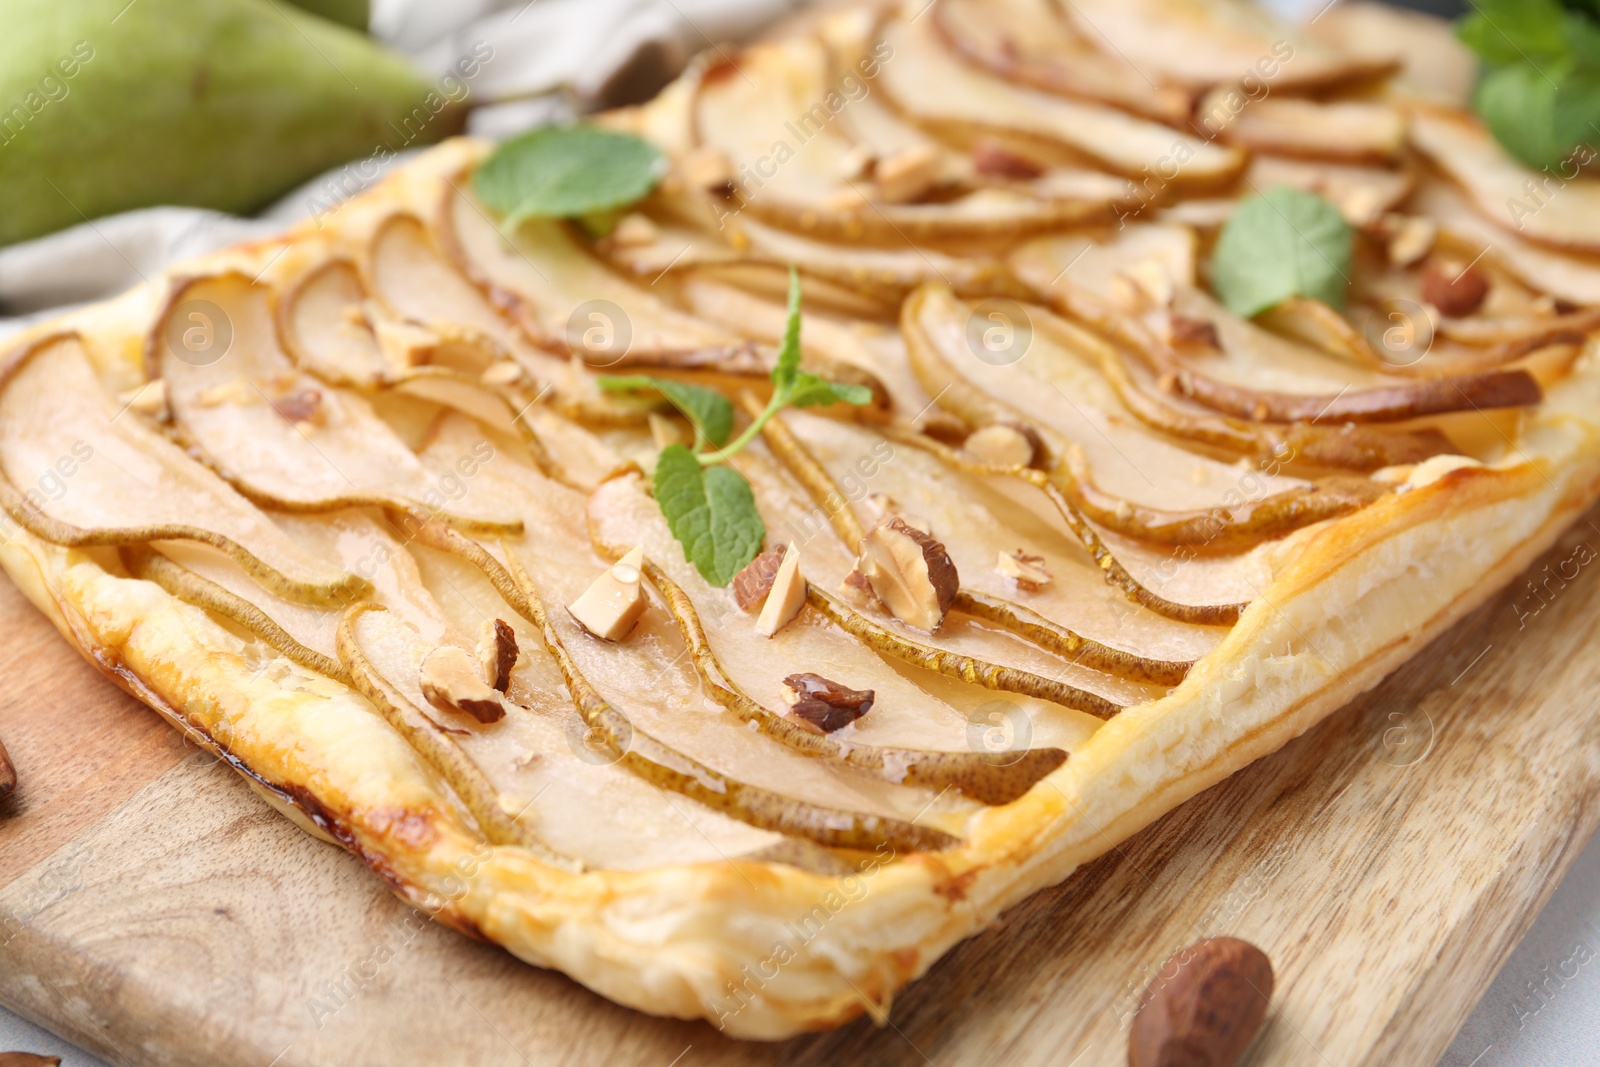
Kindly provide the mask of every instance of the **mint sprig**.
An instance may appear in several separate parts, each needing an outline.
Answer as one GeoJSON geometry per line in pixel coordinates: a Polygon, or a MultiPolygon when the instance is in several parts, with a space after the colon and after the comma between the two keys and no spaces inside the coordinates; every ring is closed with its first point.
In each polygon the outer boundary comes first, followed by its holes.
{"type": "Polygon", "coordinates": [[[1593,4],[1563,4],[1556,0],[1475,0],[1474,10],[1457,24],[1457,36],[1480,56],[1484,69],[1474,96],[1474,106],[1495,138],[1518,160],[1537,169],[1560,166],[1582,145],[1600,138],[1600,27],[1593,4]]]}
{"type": "Polygon", "coordinates": [[[474,173],[473,186],[478,198],[503,217],[502,228],[509,232],[531,217],[600,219],[642,198],[653,189],[667,169],[666,157],[655,145],[635,136],[588,125],[542,127],[500,144],[474,173]]]}
{"type": "Polygon", "coordinates": [[[608,390],[655,390],[687,417],[697,432],[694,447],[672,444],[659,455],[652,481],[653,492],[671,532],[701,576],[713,586],[725,586],[759,553],[766,532],[749,483],[735,470],[723,465],[752,441],[775,415],[785,408],[840,403],[862,405],[872,401],[871,389],[858,385],[832,382],[800,369],[801,291],[798,275],[791,266],[786,327],[772,374],[773,393],[766,407],[729,443],[733,419],[732,404],[713,390],[668,379],[639,376],[601,378],[601,387],[608,390]]]}
{"type": "Polygon", "coordinates": [[[1248,319],[1294,296],[1310,297],[1342,309],[1348,285],[1354,246],[1354,232],[1335,205],[1315,194],[1287,186],[1277,186],[1241,202],[1219,236],[1211,263],[1211,286],[1231,313],[1248,319]]]}

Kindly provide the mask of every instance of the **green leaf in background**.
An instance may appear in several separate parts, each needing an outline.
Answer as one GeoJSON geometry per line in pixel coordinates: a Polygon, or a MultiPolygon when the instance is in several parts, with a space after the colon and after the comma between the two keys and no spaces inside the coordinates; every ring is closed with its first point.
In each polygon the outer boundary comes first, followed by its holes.
{"type": "Polygon", "coordinates": [[[503,227],[511,230],[524,219],[538,217],[565,218],[594,215],[630,204],[645,196],[660,179],[666,168],[665,156],[652,144],[632,135],[609,131],[588,124],[538,129],[500,144],[474,175],[474,191],[489,206],[504,217],[503,227]]]}
{"type": "Polygon", "coordinates": [[[1334,205],[1314,194],[1287,186],[1277,186],[1241,202],[1219,237],[1211,265],[1212,287],[1230,312],[1249,319],[1293,296],[1310,297],[1342,309],[1351,266],[1354,238],[1352,229],[1334,205]]]}
{"type": "Polygon", "coordinates": [[[367,31],[370,15],[370,6],[368,0],[291,0],[296,6],[330,20],[362,32],[367,31]]]}
{"type": "Polygon", "coordinates": [[[704,440],[719,448],[725,444],[733,428],[734,414],[732,405],[725,396],[711,389],[673,380],[641,375],[628,376],[603,376],[598,379],[599,388],[609,391],[653,390],[659,392],[689,420],[697,433],[696,449],[704,440]]]}
{"type": "Polygon", "coordinates": [[[699,459],[684,446],[675,444],[661,451],[653,477],[654,496],[675,539],[682,545],[686,557],[708,583],[719,587],[727,585],[759,552],[766,532],[749,485],[738,472],[724,466],[702,467],[699,459]]]}
{"type": "Polygon", "coordinates": [[[1470,13],[1457,24],[1457,36],[1491,66],[1559,59],[1566,54],[1567,11],[1558,0],[1474,0],[1470,13]]]}
{"type": "Polygon", "coordinates": [[[1475,106],[1486,125],[1503,147],[1520,161],[1535,169],[1558,165],[1570,155],[1577,145],[1600,137],[1591,124],[1600,118],[1600,72],[1585,69],[1567,70],[1553,65],[1543,72],[1528,64],[1518,64],[1487,72],[1476,90],[1475,106]]]}
{"type": "MultiPolygon", "coordinates": [[[[403,149],[457,132],[465,113],[403,59],[348,28],[268,0],[0,0],[0,213],[0,244],[26,239],[106,214],[159,204],[183,204],[246,213],[339,163],[351,162],[353,175],[403,149]]],[[[343,194],[326,193],[325,211],[343,194]]]]}

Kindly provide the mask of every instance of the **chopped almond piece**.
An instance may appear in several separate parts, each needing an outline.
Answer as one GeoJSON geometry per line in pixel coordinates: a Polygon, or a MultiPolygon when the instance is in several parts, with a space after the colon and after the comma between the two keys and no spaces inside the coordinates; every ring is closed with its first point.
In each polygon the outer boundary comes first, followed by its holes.
{"type": "Polygon", "coordinates": [[[618,641],[627,636],[642,614],[647,602],[642,586],[642,569],[644,561],[642,548],[635,547],[596,580],[568,609],[572,617],[590,634],[603,640],[618,641]]]}
{"type": "Polygon", "coordinates": [[[758,555],[737,574],[731,583],[733,595],[740,609],[748,612],[758,607],[768,596],[779,568],[785,558],[787,545],[778,543],[758,555]]]}
{"type": "Polygon", "coordinates": [[[505,709],[503,697],[483,679],[477,659],[466,650],[455,645],[443,645],[433,650],[423,659],[420,670],[420,687],[425,698],[438,709],[465,713],[481,723],[492,723],[504,717],[505,709]]]}
{"type": "Polygon", "coordinates": [[[972,155],[973,164],[978,174],[988,177],[1025,181],[1037,178],[1045,172],[1045,168],[1035,161],[1017,153],[992,138],[982,138],[973,146],[972,155]]]}
{"type": "Polygon", "coordinates": [[[882,198],[891,203],[909,203],[923,198],[937,182],[940,170],[940,161],[937,149],[930,145],[914,145],[900,150],[879,160],[874,172],[874,181],[882,198]]]}
{"type": "Polygon", "coordinates": [[[1026,553],[1020,549],[1010,553],[999,553],[996,570],[1003,576],[1012,580],[1020,591],[1035,592],[1051,583],[1052,577],[1043,565],[1044,561],[1043,557],[1026,553]]]}
{"type": "Polygon", "coordinates": [[[513,629],[507,622],[498,618],[485,623],[479,646],[479,658],[486,681],[494,688],[503,694],[508,692],[512,671],[519,657],[519,646],[513,629]]]}
{"type": "Polygon", "coordinates": [[[798,548],[791,544],[787,548],[775,575],[756,624],[756,631],[770,638],[796,617],[806,601],[807,584],[799,569],[800,554],[798,548]]]}
{"type": "Polygon", "coordinates": [[[636,212],[631,212],[620,219],[609,235],[610,242],[614,245],[624,247],[640,246],[652,244],[659,238],[659,231],[652,221],[645,216],[636,212]]]}
{"type": "Polygon", "coordinates": [[[1387,247],[1388,261],[1397,266],[1409,266],[1419,261],[1431,251],[1437,236],[1437,224],[1425,217],[1413,216],[1404,218],[1396,225],[1387,247]]]}
{"type": "Polygon", "coordinates": [[[1169,319],[1170,341],[1174,347],[1185,348],[1207,348],[1220,351],[1221,345],[1220,338],[1213,322],[1203,319],[1173,314],[1169,319]]]}
{"type": "Polygon", "coordinates": [[[862,539],[857,567],[877,597],[895,617],[914,627],[931,632],[941,625],[959,588],[959,577],[944,545],[898,517],[873,529],[862,539]]]}
{"type": "Polygon", "coordinates": [[[1454,318],[1470,315],[1480,307],[1487,296],[1490,284],[1487,275],[1475,266],[1451,261],[1441,262],[1430,262],[1423,272],[1422,291],[1424,300],[1438,309],[1443,316],[1454,318]]]}
{"type": "Polygon", "coordinates": [[[784,697],[796,716],[824,732],[833,732],[853,722],[870,710],[875,699],[875,690],[856,691],[814,673],[800,673],[784,678],[784,697]]]}

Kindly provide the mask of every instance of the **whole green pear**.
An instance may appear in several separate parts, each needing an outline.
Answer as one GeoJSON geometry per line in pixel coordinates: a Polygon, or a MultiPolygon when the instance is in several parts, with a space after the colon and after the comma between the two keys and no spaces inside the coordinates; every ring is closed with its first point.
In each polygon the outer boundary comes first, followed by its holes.
{"type": "Polygon", "coordinates": [[[445,136],[458,130],[464,111],[404,60],[351,29],[271,0],[0,0],[0,245],[119,211],[160,204],[183,204],[246,213],[343,161],[379,157],[445,136]]]}

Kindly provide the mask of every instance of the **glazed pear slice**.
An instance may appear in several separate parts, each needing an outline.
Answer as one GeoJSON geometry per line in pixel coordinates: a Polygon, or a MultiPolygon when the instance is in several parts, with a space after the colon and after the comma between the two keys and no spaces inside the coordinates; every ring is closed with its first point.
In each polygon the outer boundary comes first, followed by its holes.
{"type": "Polygon", "coordinates": [[[1255,192],[1283,184],[1317,194],[1335,204],[1351,225],[1360,229],[1371,227],[1383,213],[1397,210],[1414,187],[1415,179],[1414,167],[1399,168],[1294,158],[1258,152],[1253,154],[1242,183],[1242,191],[1255,192]]]}
{"type": "Polygon", "coordinates": [[[945,45],[964,59],[1001,78],[1042,91],[1101,102],[1175,126],[1188,117],[1193,103],[1192,92],[1176,85],[1152,85],[1151,81],[1130,63],[1097,47],[1092,34],[1083,32],[1063,17],[1060,7],[1049,0],[938,0],[930,13],[945,45]]]}
{"type": "Polygon", "coordinates": [[[904,783],[939,790],[950,788],[981,802],[1001,806],[1019,798],[1043,777],[1064,763],[1068,754],[1056,748],[1034,748],[1014,758],[983,753],[946,753],[842,743],[827,734],[817,732],[756,703],[731,683],[721,685],[715,680],[727,676],[710,645],[704,627],[690,597],[654,563],[646,561],[646,574],[677,622],[698,671],[715,701],[768,736],[795,750],[821,758],[836,758],[904,783]]]}
{"type": "Polygon", "coordinates": [[[1226,142],[1249,150],[1292,157],[1348,162],[1385,163],[1398,157],[1406,144],[1404,115],[1392,105],[1366,101],[1319,101],[1271,96],[1240,106],[1238,89],[1228,88],[1214,91],[1201,101],[1195,122],[1198,126],[1219,135],[1226,142]]]}
{"type": "MultiPolygon", "coordinates": [[[[554,608],[548,620],[572,665],[603,698],[626,714],[634,730],[666,748],[735,780],[780,784],[782,793],[799,801],[907,821],[976,807],[953,791],[930,809],[935,794],[838,761],[817,759],[775,743],[709,699],[676,622],[665,608],[652,604],[630,633],[620,642],[603,642],[587,634],[565,610],[554,608]]],[[[565,605],[577,599],[610,563],[594,551],[589,534],[588,496],[563,486],[508,453],[487,465],[479,478],[499,497],[524,509],[527,527],[522,539],[507,539],[507,565],[514,559],[528,574],[546,603],[565,605]]],[[[894,748],[926,748],[967,754],[965,718],[939,706],[901,679],[881,680],[881,669],[871,676],[885,698],[902,690],[917,697],[879,705],[876,722],[840,739],[894,748]],[[925,713],[931,705],[944,714],[930,723],[925,713]]],[[[500,592],[480,574],[447,568],[437,553],[423,553],[424,575],[465,627],[503,607],[500,592]]],[[[770,660],[751,656],[768,682],[750,695],[769,706],[777,704],[783,676],[817,668],[817,660],[779,672],[770,660]]],[[[457,418],[446,421],[436,446],[454,451],[474,433],[469,423],[457,418]]],[[[714,636],[731,621],[720,611],[701,615],[714,636]]],[[[842,654],[877,663],[876,658],[841,637],[842,654]]],[[[530,631],[523,648],[541,648],[544,638],[530,631]]],[[[564,684],[558,673],[546,688],[559,695],[564,684]]],[[[735,671],[741,661],[723,656],[723,666],[735,671]]]]}
{"type": "MultiPolygon", "coordinates": [[[[1410,110],[1410,142],[1456,184],[1482,218],[1515,239],[1573,252],[1600,253],[1600,180],[1585,174],[1555,178],[1527,168],[1507,154],[1475,117],[1419,105],[1410,110]]],[[[1577,168],[1564,164],[1568,171],[1577,168]]]]}
{"type": "Polygon", "coordinates": [[[289,599],[314,603],[339,603],[362,594],[369,586],[360,576],[337,569],[290,538],[250,502],[108,395],[93,371],[83,343],[74,335],[49,337],[17,355],[0,380],[0,469],[6,509],[17,523],[45,540],[74,547],[182,540],[207,544],[234,559],[255,581],[289,599]]]}
{"type": "Polygon", "coordinates": [[[1067,18],[1085,37],[1153,79],[1199,88],[1234,84],[1251,77],[1270,85],[1272,93],[1290,93],[1325,88],[1390,72],[1397,65],[1392,58],[1345,52],[1294,30],[1262,8],[1243,0],[1072,0],[1061,7],[1067,18]]]}
{"type": "Polygon", "coordinates": [[[732,166],[739,209],[783,227],[836,240],[883,242],[997,237],[1094,221],[1110,221],[1118,204],[1129,198],[1125,184],[1106,180],[1096,188],[1082,182],[1077,196],[1066,182],[1021,184],[985,180],[963,156],[924,136],[911,145],[901,131],[889,129],[887,140],[872,137],[888,125],[866,82],[849,70],[841,77],[831,68],[829,51],[819,39],[794,38],[745,49],[736,65],[715,67],[699,80],[694,112],[697,152],[716,152],[732,166]],[[903,189],[876,180],[869,172],[878,161],[892,161],[900,152],[929,156],[933,172],[903,189]],[[785,134],[778,164],[774,165],[774,130],[785,134]],[[841,94],[840,86],[856,87],[848,97],[841,94]],[[984,184],[1008,187],[974,191],[984,184]]]}
{"type": "Polygon", "coordinates": [[[961,136],[982,133],[1020,136],[1075,153],[1117,173],[1156,182],[1164,196],[1168,185],[1174,189],[1220,184],[1236,177],[1246,161],[1243,154],[1101,105],[1069,99],[1008,83],[965,64],[947,50],[931,20],[891,19],[882,29],[883,43],[893,50],[893,59],[882,66],[878,83],[902,112],[930,129],[961,136]]]}
{"type": "Polygon", "coordinates": [[[300,373],[278,346],[266,291],[242,275],[226,274],[179,285],[151,335],[151,363],[166,386],[168,406],[178,431],[247,497],[287,510],[322,511],[368,504],[425,507],[479,527],[506,531],[516,523],[490,501],[468,497],[449,501],[410,450],[386,426],[363,398],[300,373]],[[197,352],[184,347],[185,327],[195,315],[221,316],[211,346],[197,352]]]}
{"type": "Polygon", "coordinates": [[[1600,306],[1600,259],[1578,252],[1557,251],[1532,242],[1519,235],[1492,224],[1454,187],[1441,181],[1427,180],[1420,185],[1412,205],[1415,211],[1435,221],[1443,231],[1483,252],[1486,259],[1497,261],[1532,288],[1573,304],[1585,307],[1600,306]]]}
{"type": "Polygon", "coordinates": [[[966,333],[976,313],[942,287],[927,287],[908,300],[902,316],[910,360],[925,388],[972,427],[1011,421],[1029,422],[1045,439],[1057,460],[1050,472],[1074,506],[1095,523],[1129,537],[1162,543],[1236,547],[1356,510],[1384,492],[1368,480],[1339,476],[1314,483],[1261,473],[1252,478],[1250,496],[1239,491],[1240,470],[1174,447],[1127,423],[1115,393],[1094,369],[1075,359],[1046,327],[1047,312],[1036,308],[1031,317],[1038,322],[1026,353],[1013,363],[993,365],[979,361],[970,350],[966,333]],[[1101,485],[1119,485],[1120,494],[1107,493],[1101,485]]]}
{"type": "Polygon", "coordinates": [[[582,864],[572,858],[555,854],[512,812],[506,811],[492,782],[456,742],[422,712],[421,694],[416,682],[424,656],[433,648],[404,626],[392,620],[382,608],[367,602],[351,605],[340,618],[337,639],[339,656],[355,688],[448,784],[472,816],[489,843],[527,848],[541,859],[568,870],[582,870],[582,864]]]}
{"type": "Polygon", "coordinates": [[[1057,308],[1112,335],[1184,395],[1228,415],[1260,422],[1392,422],[1451,412],[1522,406],[1538,402],[1542,394],[1537,381],[1524,370],[1501,370],[1416,381],[1398,378],[1336,359],[1232,315],[1185,279],[1193,278],[1192,241],[1185,228],[1161,224],[1136,224],[1098,241],[1091,236],[1049,237],[1028,242],[1010,257],[1017,275],[1057,308]],[[1152,261],[1170,279],[1174,297],[1171,305],[1129,307],[1114,294],[1116,280],[1152,261]],[[1174,316],[1215,331],[1220,348],[1181,358],[1167,339],[1174,316]]]}
{"type": "Polygon", "coordinates": [[[505,236],[483,206],[456,185],[447,196],[440,223],[441,244],[463,274],[510,316],[531,342],[552,352],[576,354],[592,370],[617,373],[640,367],[713,370],[734,375],[760,377],[767,373],[765,360],[738,338],[683,313],[653,293],[612,272],[581,245],[564,224],[554,220],[528,219],[513,235],[505,236]]]}
{"type": "Polygon", "coordinates": [[[959,839],[936,829],[894,819],[821,807],[730,778],[661,744],[639,730],[588,681],[566,649],[525,566],[515,553],[508,553],[505,564],[462,535],[432,521],[419,528],[417,543],[462,558],[483,573],[504,599],[519,614],[534,626],[545,648],[557,664],[573,702],[589,730],[589,743],[642,779],[761,828],[802,837],[828,847],[871,849],[884,845],[916,851],[938,851],[959,844],[959,839]]]}

